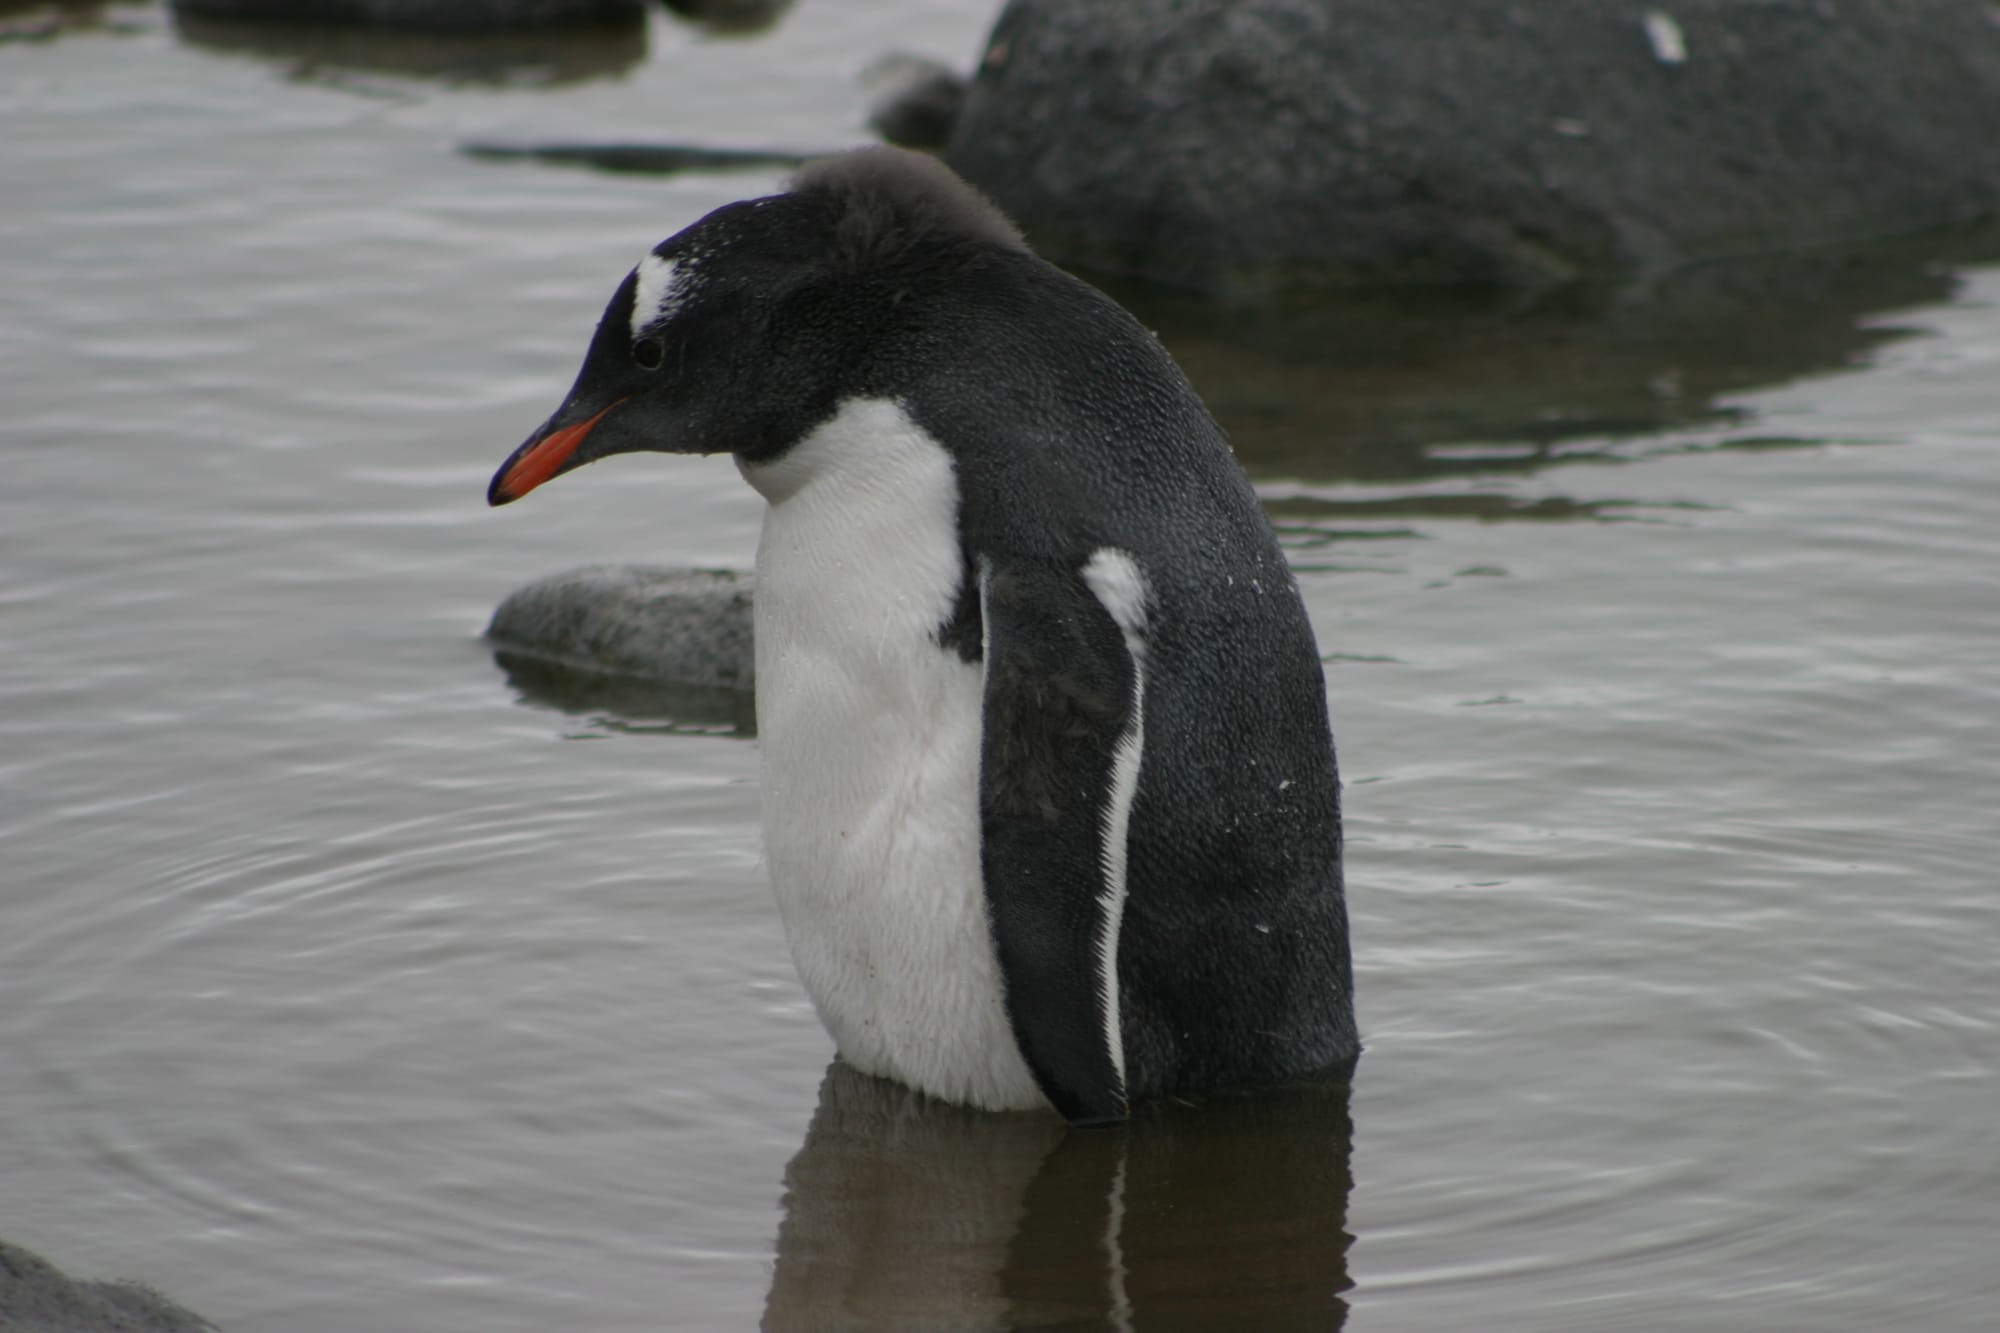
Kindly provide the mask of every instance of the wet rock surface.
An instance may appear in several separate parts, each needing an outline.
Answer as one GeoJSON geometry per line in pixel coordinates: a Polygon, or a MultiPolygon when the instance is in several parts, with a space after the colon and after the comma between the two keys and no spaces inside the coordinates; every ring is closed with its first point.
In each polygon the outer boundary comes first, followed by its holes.
{"type": "Polygon", "coordinates": [[[726,571],[601,565],[563,572],[527,585],[508,596],[497,609],[486,632],[488,640],[499,650],[597,674],[668,684],[749,693],[754,681],[750,575],[726,571]]]}
{"type": "Polygon", "coordinates": [[[217,1333],[215,1325],[141,1284],[115,1281],[82,1281],[73,1279],[31,1251],[0,1240],[0,1331],[7,1333],[217,1333]]]}
{"type": "Polygon", "coordinates": [[[1652,0],[1136,0],[1112,7],[1012,0],[1000,14],[945,157],[1021,223],[1040,250],[1060,262],[1208,291],[1263,292],[1298,284],[1470,284],[1531,287],[1648,276],[1701,258],[1811,246],[1966,222],[1992,213],[2000,193],[2000,28],[1984,0],[1652,0]]]}

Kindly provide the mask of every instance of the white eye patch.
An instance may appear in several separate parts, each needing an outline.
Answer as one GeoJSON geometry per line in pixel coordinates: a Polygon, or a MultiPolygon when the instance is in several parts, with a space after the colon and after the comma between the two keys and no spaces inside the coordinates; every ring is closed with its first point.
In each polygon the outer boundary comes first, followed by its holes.
{"type": "Polygon", "coordinates": [[[649,254],[635,270],[636,279],[633,297],[631,334],[635,340],[643,336],[646,330],[662,322],[672,315],[682,300],[685,282],[674,281],[683,268],[679,260],[664,258],[656,254],[649,254]]]}

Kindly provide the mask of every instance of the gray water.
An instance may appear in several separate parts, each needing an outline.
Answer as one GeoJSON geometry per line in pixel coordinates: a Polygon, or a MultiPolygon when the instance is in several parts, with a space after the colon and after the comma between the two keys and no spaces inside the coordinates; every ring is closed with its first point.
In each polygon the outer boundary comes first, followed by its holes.
{"type": "Polygon", "coordinates": [[[666,19],[525,62],[387,44],[329,47],[173,22],[153,5],[69,6],[57,35],[0,44],[0,1235],[81,1274],[142,1279],[239,1332],[1064,1325],[1551,1329],[1983,1329],[2000,1294],[2000,923],[1994,809],[2000,764],[2000,269],[1912,260],[1800,278],[1791,298],[1718,323],[1659,305],[1576,317],[1491,309],[1426,320],[1367,305],[1265,321],[1144,305],[1228,424],[1293,553],[1321,640],[1345,778],[1363,1058],[1353,1086],[1150,1111],[1130,1131],[1090,1133],[925,1105],[840,1070],[794,979],[759,864],[755,743],[723,727],[621,715],[512,684],[478,636],[491,607],[518,583],[584,562],[748,565],[759,507],[725,459],[616,458],[498,512],[482,504],[489,472],[561,396],[610,287],[646,248],[713,205],[777,185],[776,172],[647,179],[476,161],[453,151],[463,139],[637,139],[809,149],[863,138],[859,68],[896,47],[970,63],[988,15],[980,4],[801,5],[768,35],[721,39],[666,19]]]}

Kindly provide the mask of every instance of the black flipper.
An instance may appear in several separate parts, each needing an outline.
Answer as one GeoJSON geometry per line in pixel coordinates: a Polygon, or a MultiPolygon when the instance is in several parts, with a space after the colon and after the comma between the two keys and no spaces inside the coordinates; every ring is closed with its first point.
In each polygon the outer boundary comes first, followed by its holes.
{"type": "Polygon", "coordinates": [[[1104,841],[1118,748],[1133,718],[1143,680],[1119,628],[1075,567],[988,557],[979,564],[985,679],[980,793],[984,887],[1012,1026],[1023,1056],[1053,1106],[1075,1124],[1122,1120],[1126,1114],[1122,1035],[1112,1030],[1117,978],[1104,976],[1107,875],[1104,841]]]}

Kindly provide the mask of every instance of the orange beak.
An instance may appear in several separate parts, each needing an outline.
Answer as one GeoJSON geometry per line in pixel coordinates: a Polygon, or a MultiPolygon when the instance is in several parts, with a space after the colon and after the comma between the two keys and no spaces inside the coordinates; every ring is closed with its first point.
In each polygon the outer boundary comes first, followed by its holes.
{"type": "Polygon", "coordinates": [[[586,420],[528,441],[518,448],[497,473],[489,489],[489,504],[495,506],[506,504],[522,497],[559,473],[592,431],[606,415],[626,400],[621,398],[586,420]]]}

